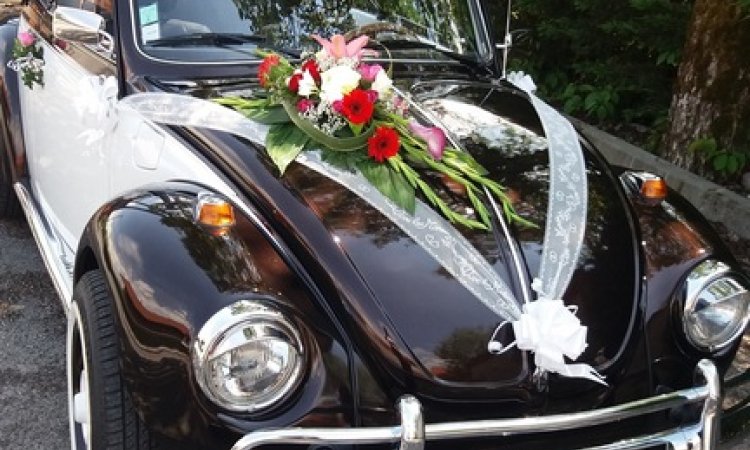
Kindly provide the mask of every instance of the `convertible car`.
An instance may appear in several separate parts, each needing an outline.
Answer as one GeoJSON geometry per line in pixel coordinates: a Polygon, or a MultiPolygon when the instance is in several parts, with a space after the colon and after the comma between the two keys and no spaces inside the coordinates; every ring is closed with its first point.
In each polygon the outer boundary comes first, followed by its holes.
{"type": "Polygon", "coordinates": [[[506,73],[507,31],[488,18],[481,0],[28,0],[2,3],[23,6],[0,23],[0,49],[3,59],[0,134],[0,217],[26,216],[68,318],[67,359],[71,445],[73,449],[248,449],[261,448],[346,449],[714,449],[719,436],[724,382],[747,325],[750,282],[703,216],[655,175],[613,166],[561,116],[535,97],[529,83],[506,73]],[[311,111],[327,119],[340,139],[365,143],[370,150],[349,167],[319,149],[310,128],[311,111]],[[363,129],[354,119],[362,114],[380,119],[379,129],[363,129]],[[428,158],[414,152],[427,145],[441,149],[428,158]],[[358,102],[347,83],[351,80],[363,88],[358,102]],[[288,109],[291,92],[304,99],[288,109]],[[281,116],[302,128],[275,123],[281,116]],[[271,83],[282,68],[290,76],[271,83]],[[425,123],[404,125],[414,116],[425,123]],[[334,85],[348,94],[337,98],[334,85]]]}

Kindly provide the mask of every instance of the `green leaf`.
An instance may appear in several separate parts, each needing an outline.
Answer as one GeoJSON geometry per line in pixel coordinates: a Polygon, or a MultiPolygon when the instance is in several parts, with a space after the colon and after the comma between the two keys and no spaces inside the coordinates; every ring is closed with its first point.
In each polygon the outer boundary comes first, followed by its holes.
{"type": "Polygon", "coordinates": [[[276,125],[271,126],[266,141],[266,150],[268,154],[283,175],[287,167],[299,154],[304,148],[310,139],[293,124],[276,125]]]}
{"type": "Polygon", "coordinates": [[[592,112],[597,105],[599,101],[599,97],[597,92],[590,92],[586,97],[584,103],[584,107],[587,112],[592,112]]]}
{"type": "Polygon", "coordinates": [[[581,108],[582,101],[581,97],[576,95],[568,99],[565,103],[563,107],[564,111],[569,114],[575,113],[577,111],[581,108]]]}
{"type": "Polygon", "coordinates": [[[747,157],[745,153],[737,153],[737,157],[739,165],[739,170],[742,170],[745,166],[747,162],[747,157]]]}
{"type": "Polygon", "coordinates": [[[700,138],[693,141],[688,147],[688,152],[692,153],[701,152],[705,152],[710,159],[716,152],[717,148],[717,141],[713,138],[700,138]]]}
{"type": "Polygon", "coordinates": [[[488,175],[488,171],[473,158],[468,152],[458,151],[451,149],[446,149],[443,156],[443,162],[464,173],[472,172],[480,176],[484,176],[488,175]]]}
{"type": "Polygon", "coordinates": [[[740,167],[739,161],[738,157],[734,154],[730,154],[732,155],[728,155],[726,170],[727,174],[734,174],[738,172],[740,167]]]}
{"type": "Polygon", "coordinates": [[[238,109],[243,115],[252,120],[260,123],[269,125],[290,123],[291,119],[282,106],[273,107],[262,109],[238,109]]]}
{"type": "Polygon", "coordinates": [[[717,172],[721,172],[725,170],[727,166],[728,162],[728,154],[724,153],[719,155],[713,160],[713,167],[717,172]]]}
{"type": "Polygon", "coordinates": [[[362,152],[340,152],[324,150],[322,152],[322,160],[341,169],[351,171],[355,171],[358,164],[368,159],[367,156],[362,152]]]}
{"type": "Polygon", "coordinates": [[[363,128],[363,124],[357,124],[350,122],[348,122],[350,130],[351,130],[354,136],[359,136],[361,133],[363,128]]]}
{"type": "Polygon", "coordinates": [[[291,121],[285,109],[280,105],[273,105],[269,99],[247,99],[239,97],[223,97],[212,99],[215,103],[233,108],[251,120],[268,125],[281,124],[287,123],[291,121]]]}
{"type": "Polygon", "coordinates": [[[315,127],[312,123],[300,116],[292,104],[286,102],[281,103],[294,124],[311,139],[317,142],[326,148],[335,151],[351,151],[358,150],[365,147],[369,138],[374,134],[376,128],[372,125],[364,131],[361,135],[350,138],[339,138],[329,135],[315,127]]]}
{"type": "Polygon", "coordinates": [[[413,215],[416,207],[415,190],[402,175],[391,169],[388,165],[375,162],[370,160],[365,160],[356,165],[364,177],[378,190],[397,205],[413,215]]]}

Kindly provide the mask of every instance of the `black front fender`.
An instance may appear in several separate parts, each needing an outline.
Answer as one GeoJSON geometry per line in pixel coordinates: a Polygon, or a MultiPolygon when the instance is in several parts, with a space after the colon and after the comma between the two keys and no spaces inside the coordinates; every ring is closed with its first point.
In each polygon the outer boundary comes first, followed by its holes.
{"type": "Polygon", "coordinates": [[[229,448],[239,434],[261,428],[286,426],[324,420],[348,421],[353,415],[350,400],[349,356],[326,314],[252,221],[238,213],[236,225],[224,236],[213,233],[193,219],[194,200],[202,188],[188,183],[169,183],[139,190],[116,199],[101,208],[91,220],[81,241],[75,275],[76,279],[89,269],[97,267],[105,272],[113,297],[116,322],[122,354],[121,362],[123,377],[136,409],[144,421],[156,432],[187,443],[193,448],[229,448]],[[294,396],[274,410],[251,414],[230,413],[217,408],[203,393],[195,380],[191,357],[192,343],[203,324],[219,310],[239,300],[259,297],[269,299],[300,328],[307,350],[306,378],[294,396]]]}
{"type": "Polygon", "coordinates": [[[707,219],[677,192],[671,190],[663,201],[655,203],[640,200],[636,192],[630,192],[631,201],[638,218],[645,268],[644,282],[647,299],[645,311],[647,336],[655,386],[685,386],[692,383],[692,370],[701,358],[712,358],[721,374],[726,371],[739,345],[739,341],[723,350],[711,354],[699,351],[688,343],[682,331],[682,302],[681,293],[687,276],[698,264],[707,259],[718,259],[739,271],[739,265],[723,243],[707,219]]]}

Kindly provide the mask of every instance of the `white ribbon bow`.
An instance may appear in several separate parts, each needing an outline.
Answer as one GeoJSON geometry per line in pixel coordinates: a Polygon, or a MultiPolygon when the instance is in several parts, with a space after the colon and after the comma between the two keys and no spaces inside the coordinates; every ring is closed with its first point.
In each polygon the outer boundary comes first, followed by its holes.
{"type": "Polygon", "coordinates": [[[531,76],[521,71],[514,71],[508,73],[506,78],[508,82],[512,83],[517,87],[526,92],[530,94],[535,92],[537,88],[536,84],[531,76]]]}
{"type": "Polygon", "coordinates": [[[83,140],[87,146],[93,145],[104,139],[116,124],[116,104],[118,93],[117,79],[112,76],[90,76],[82,79],[78,85],[79,96],[73,100],[73,105],[83,121],[88,122],[89,127],[77,137],[83,140]]]}
{"type": "Polygon", "coordinates": [[[587,347],[586,339],[587,329],[575,315],[578,307],[566,306],[562,300],[550,298],[541,291],[541,280],[535,279],[531,287],[539,294],[539,298],[535,301],[524,304],[521,316],[513,322],[505,322],[498,327],[511,323],[517,340],[504,348],[494,339],[489,346],[489,351],[496,354],[503,353],[514,346],[521,350],[534,352],[535,364],[538,368],[570,377],[584,378],[605,385],[604,377],[588,364],[565,364],[564,355],[573,360],[577,359],[587,347]]]}

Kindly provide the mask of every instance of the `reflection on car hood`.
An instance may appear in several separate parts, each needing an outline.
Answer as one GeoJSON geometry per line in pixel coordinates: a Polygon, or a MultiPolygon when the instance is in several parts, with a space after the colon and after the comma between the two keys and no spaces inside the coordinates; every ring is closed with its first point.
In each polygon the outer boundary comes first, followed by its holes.
{"type": "MultiPolygon", "coordinates": [[[[394,383],[412,385],[430,398],[525,399],[534,368],[532,357],[514,349],[500,356],[488,354],[487,342],[501,320],[442,268],[430,255],[383,215],[339,184],[300,165],[292,164],[280,180],[285,191],[303,202],[291,204],[271,191],[251,196],[269,199],[276,217],[285,217],[295,231],[286,237],[300,242],[292,247],[313,252],[322,245],[318,227],[323,227],[330,242],[324,244],[338,250],[336,255],[326,252],[313,256],[336,283],[352,273],[357,279],[359,289],[339,288],[341,314],[360,333],[355,333],[357,344],[394,383]],[[320,223],[314,227],[294,223],[295,208],[309,208],[320,223]]],[[[549,163],[541,125],[525,94],[512,89],[473,84],[448,82],[425,84],[412,88],[413,97],[440,120],[490,173],[491,177],[506,186],[518,212],[539,227],[513,230],[530,279],[538,275],[545,227],[548,193],[549,163]]],[[[624,200],[609,169],[592,154],[586,153],[589,192],[589,209],[584,247],[573,279],[564,297],[567,304],[579,306],[577,315],[588,328],[588,348],[578,360],[598,368],[613,381],[616,376],[611,369],[631,335],[631,325],[638,297],[637,256],[631,223],[624,200]]],[[[519,278],[511,262],[508,243],[486,231],[461,230],[462,234],[472,243],[520,298],[519,278]]],[[[503,327],[497,338],[506,343],[513,341],[511,327],[503,327]]],[[[251,190],[259,189],[257,179],[247,179],[237,182],[251,190]]],[[[557,389],[565,390],[567,381],[560,379],[557,389]]],[[[434,179],[435,186],[440,188],[442,180],[434,179]]],[[[350,279],[340,285],[351,286],[350,279]]],[[[453,206],[464,207],[458,200],[453,206]]]]}

